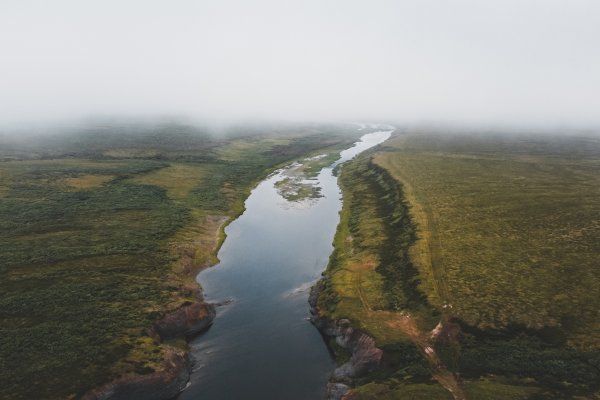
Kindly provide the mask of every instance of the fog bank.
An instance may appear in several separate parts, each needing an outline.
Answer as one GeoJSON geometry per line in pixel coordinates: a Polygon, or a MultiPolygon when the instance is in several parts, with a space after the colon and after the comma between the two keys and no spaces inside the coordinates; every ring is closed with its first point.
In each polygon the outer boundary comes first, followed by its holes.
{"type": "Polygon", "coordinates": [[[158,1],[53,1],[3,0],[0,15],[0,125],[41,124],[98,115],[176,115],[203,121],[278,120],[379,120],[412,124],[417,123],[582,128],[600,125],[600,2],[593,0],[392,0],[360,1],[322,0],[284,1],[280,0],[158,1]]]}

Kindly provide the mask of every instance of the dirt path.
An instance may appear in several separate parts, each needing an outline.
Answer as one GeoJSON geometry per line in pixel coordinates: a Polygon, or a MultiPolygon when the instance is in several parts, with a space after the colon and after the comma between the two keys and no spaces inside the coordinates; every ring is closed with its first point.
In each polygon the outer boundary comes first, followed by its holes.
{"type": "Polygon", "coordinates": [[[437,326],[435,330],[428,335],[423,334],[417,326],[414,320],[410,314],[405,312],[398,313],[384,312],[389,315],[388,325],[394,329],[398,329],[405,333],[413,342],[421,352],[428,363],[434,379],[450,392],[455,400],[466,400],[466,398],[461,382],[457,375],[448,369],[444,364],[436,352],[434,347],[434,343],[437,336],[433,333],[437,331],[437,326]]]}
{"type": "Polygon", "coordinates": [[[427,361],[433,377],[436,381],[452,394],[454,400],[466,400],[466,398],[461,382],[457,375],[447,368],[435,350],[434,345],[436,339],[443,328],[441,323],[431,332],[427,334],[421,332],[410,313],[406,312],[393,312],[372,310],[362,290],[362,284],[361,272],[359,269],[358,274],[358,286],[359,297],[363,306],[369,315],[377,315],[383,317],[391,328],[400,330],[408,336],[421,352],[423,356],[427,361]]]}
{"type": "Polygon", "coordinates": [[[462,384],[458,376],[447,368],[437,353],[434,346],[436,341],[445,329],[441,322],[430,332],[422,332],[417,325],[411,314],[405,311],[397,312],[374,310],[371,308],[363,287],[363,273],[374,269],[377,264],[373,261],[367,261],[353,267],[356,274],[358,296],[361,302],[362,306],[370,317],[376,317],[385,320],[392,329],[396,329],[406,334],[420,351],[427,362],[433,377],[436,381],[452,394],[454,400],[466,400],[466,396],[463,389],[462,384]]]}

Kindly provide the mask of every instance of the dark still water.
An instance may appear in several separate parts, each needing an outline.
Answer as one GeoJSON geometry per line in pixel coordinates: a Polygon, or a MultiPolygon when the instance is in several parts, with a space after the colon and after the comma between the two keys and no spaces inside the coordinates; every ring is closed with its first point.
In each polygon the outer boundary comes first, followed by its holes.
{"type": "MultiPolygon", "coordinates": [[[[178,400],[205,399],[266,399],[307,400],[324,398],[327,378],[334,368],[334,364],[319,333],[306,319],[308,315],[308,290],[326,267],[341,208],[340,191],[330,166],[322,170],[317,179],[323,197],[296,203],[288,202],[278,194],[274,184],[283,179],[283,170],[259,183],[245,203],[246,211],[226,228],[227,237],[218,255],[221,263],[202,272],[198,277],[208,302],[220,302],[231,298],[231,303],[217,308],[217,316],[211,328],[191,342],[192,352],[198,361],[192,374],[190,386],[179,396],[178,400]]],[[[355,146],[341,153],[342,157],[336,164],[350,159],[362,151],[386,140],[392,131],[388,130],[365,135],[355,146]]]]}

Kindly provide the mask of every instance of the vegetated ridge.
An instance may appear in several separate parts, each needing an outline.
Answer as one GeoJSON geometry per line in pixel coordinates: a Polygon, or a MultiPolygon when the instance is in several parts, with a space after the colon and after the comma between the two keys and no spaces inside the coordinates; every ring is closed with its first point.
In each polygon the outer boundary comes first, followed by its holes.
{"type": "MultiPolygon", "coordinates": [[[[600,380],[598,280],[600,193],[600,143],[597,138],[524,135],[500,135],[398,134],[375,151],[345,165],[339,177],[345,201],[328,270],[320,286],[316,312],[320,318],[346,323],[374,339],[376,346],[383,350],[379,370],[341,381],[348,388],[335,387],[332,398],[443,399],[522,399],[595,398],[600,380]]],[[[349,360],[338,339],[331,344],[341,365],[349,360]]]]}

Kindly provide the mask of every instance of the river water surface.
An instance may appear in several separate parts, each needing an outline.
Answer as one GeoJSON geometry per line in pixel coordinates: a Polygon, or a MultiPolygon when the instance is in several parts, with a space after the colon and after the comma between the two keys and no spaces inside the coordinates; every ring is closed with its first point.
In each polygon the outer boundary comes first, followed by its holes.
{"type": "Polygon", "coordinates": [[[258,399],[307,400],[324,398],[327,380],[334,367],[334,363],[320,334],[307,320],[309,307],[307,302],[310,286],[318,280],[328,261],[341,207],[341,195],[333,169],[336,165],[385,140],[391,135],[391,129],[367,134],[351,148],[341,152],[341,158],[332,165],[321,170],[317,178],[322,197],[297,203],[288,202],[278,194],[274,184],[284,178],[285,170],[278,171],[260,183],[245,202],[246,211],[226,228],[227,237],[218,254],[220,263],[200,273],[197,279],[201,284],[208,302],[231,300],[229,304],[217,307],[217,316],[211,328],[191,342],[192,353],[197,360],[188,388],[179,396],[178,400],[207,399],[211,400],[258,399]]]}

